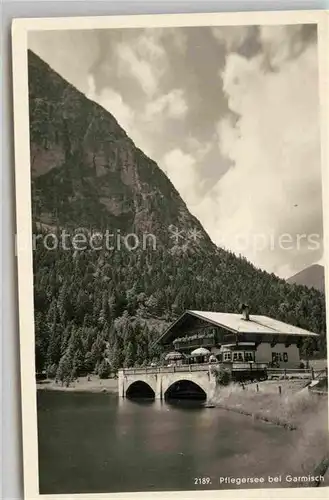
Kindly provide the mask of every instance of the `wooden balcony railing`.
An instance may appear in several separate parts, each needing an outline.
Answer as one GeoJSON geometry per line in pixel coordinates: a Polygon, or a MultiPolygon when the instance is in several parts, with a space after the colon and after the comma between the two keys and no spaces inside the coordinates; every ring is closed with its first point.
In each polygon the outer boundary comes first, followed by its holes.
{"type": "Polygon", "coordinates": [[[190,340],[183,341],[177,341],[173,343],[176,350],[177,349],[194,349],[200,347],[212,347],[216,345],[216,340],[212,337],[208,337],[210,338],[202,338],[190,340]]]}

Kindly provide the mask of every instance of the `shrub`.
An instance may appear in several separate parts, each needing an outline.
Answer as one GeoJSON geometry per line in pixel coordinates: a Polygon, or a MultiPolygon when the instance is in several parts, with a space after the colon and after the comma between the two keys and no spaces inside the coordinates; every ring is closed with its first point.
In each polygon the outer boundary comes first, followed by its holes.
{"type": "Polygon", "coordinates": [[[225,386],[229,385],[232,380],[232,376],[230,371],[229,370],[222,367],[218,368],[212,368],[212,372],[215,374],[216,382],[217,385],[225,386]]]}
{"type": "Polygon", "coordinates": [[[103,360],[99,365],[97,373],[98,373],[99,378],[104,379],[105,379],[109,378],[112,370],[110,364],[103,360]]]}

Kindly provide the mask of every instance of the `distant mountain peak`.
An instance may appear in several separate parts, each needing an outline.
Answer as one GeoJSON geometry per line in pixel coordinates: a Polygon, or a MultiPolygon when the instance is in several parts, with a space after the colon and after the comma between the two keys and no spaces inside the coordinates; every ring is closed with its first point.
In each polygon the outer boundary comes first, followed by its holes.
{"type": "Polygon", "coordinates": [[[309,288],[314,288],[318,290],[324,294],[325,288],[324,266],[318,264],[314,264],[310,266],[290,277],[287,281],[290,284],[294,284],[301,285],[305,286],[309,288]]]}

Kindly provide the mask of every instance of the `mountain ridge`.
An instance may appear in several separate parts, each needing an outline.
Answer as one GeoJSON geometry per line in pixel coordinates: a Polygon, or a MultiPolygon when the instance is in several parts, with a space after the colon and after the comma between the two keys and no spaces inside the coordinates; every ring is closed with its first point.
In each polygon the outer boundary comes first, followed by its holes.
{"type": "Polygon", "coordinates": [[[309,288],[314,288],[318,290],[322,293],[326,292],[325,291],[325,277],[324,266],[318,264],[314,264],[299,272],[287,279],[288,284],[294,284],[301,285],[305,286],[309,288]]]}

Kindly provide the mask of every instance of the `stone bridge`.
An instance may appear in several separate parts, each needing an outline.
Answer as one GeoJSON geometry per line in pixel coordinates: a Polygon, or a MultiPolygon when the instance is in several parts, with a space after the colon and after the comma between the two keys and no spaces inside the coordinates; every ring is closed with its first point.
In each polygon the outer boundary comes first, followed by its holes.
{"type": "Polygon", "coordinates": [[[215,389],[216,383],[215,376],[210,370],[208,365],[180,365],[182,366],[162,367],[132,368],[119,370],[118,381],[119,397],[129,397],[140,388],[147,392],[148,390],[148,395],[157,399],[164,399],[177,389],[183,386],[196,391],[206,399],[212,396],[215,389]]]}

